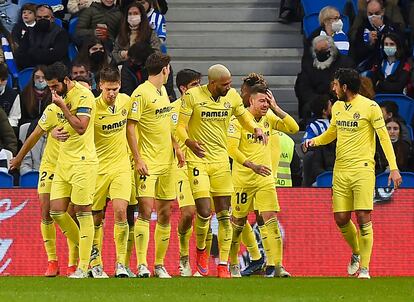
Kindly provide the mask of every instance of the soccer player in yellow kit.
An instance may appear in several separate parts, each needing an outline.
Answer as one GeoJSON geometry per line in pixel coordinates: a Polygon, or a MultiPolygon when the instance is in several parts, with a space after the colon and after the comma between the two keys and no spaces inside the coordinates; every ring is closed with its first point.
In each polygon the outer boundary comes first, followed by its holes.
{"type": "MultiPolygon", "coordinates": [[[[233,169],[232,173],[235,190],[231,200],[232,210],[233,234],[230,255],[233,260],[230,269],[232,276],[241,277],[239,265],[235,263],[240,245],[240,237],[243,230],[249,213],[255,209],[262,216],[266,226],[269,245],[267,257],[266,277],[279,276],[284,269],[282,265],[282,251],[283,247],[281,235],[278,225],[277,214],[280,210],[275,189],[272,168],[272,145],[263,145],[255,141],[253,134],[243,128],[234,118],[230,124],[228,131],[229,156],[233,158],[233,169]]],[[[250,103],[248,110],[251,119],[256,121],[269,137],[274,130],[278,130],[293,134],[300,130],[294,119],[280,108],[266,86],[262,84],[257,84],[251,88],[250,103]]]]}
{"type": "MultiPolygon", "coordinates": [[[[187,166],[185,165],[178,169],[176,174],[177,192],[177,198],[180,210],[180,218],[178,224],[178,231],[180,260],[179,264],[180,276],[192,276],[192,272],[189,260],[189,243],[193,229],[192,228],[193,219],[195,212],[195,204],[188,177],[188,173],[187,166]]],[[[178,72],[176,76],[176,84],[182,96],[189,89],[195,87],[200,86],[201,73],[190,69],[183,69],[178,72]]],[[[174,110],[171,116],[173,131],[174,133],[177,126],[179,113],[182,100],[180,98],[171,104],[174,106],[174,110]]],[[[186,146],[180,141],[180,149],[184,152],[186,151],[186,146]]]]}
{"type": "Polygon", "coordinates": [[[65,236],[79,246],[79,262],[77,270],[69,278],[86,278],[92,246],[94,233],[94,225],[92,215],[92,207],[98,163],[94,142],[94,117],[96,108],[94,95],[88,89],[76,82],[69,79],[67,67],[63,63],[57,62],[47,67],[45,74],[47,83],[52,92],[52,101],[62,110],[65,120],[64,129],[68,132],[69,138],[61,144],[54,177],[52,182],[51,191],[50,214],[53,219],[60,227],[65,236]],[[79,228],[67,212],[69,201],[73,202],[79,224],[79,228]]]}
{"type": "MultiPolygon", "coordinates": [[[[51,185],[56,167],[56,162],[58,157],[60,145],[58,140],[53,137],[52,133],[53,129],[57,129],[55,135],[67,139],[67,131],[58,131],[66,121],[60,108],[54,104],[50,104],[45,109],[35,129],[26,140],[16,157],[11,160],[11,165],[10,169],[14,169],[19,167],[24,157],[33,147],[42,136],[47,132],[47,139],[41,162],[39,169],[39,180],[37,189],[41,208],[41,232],[45,248],[48,258],[48,267],[45,276],[52,277],[59,275],[59,269],[56,252],[56,230],[54,222],[49,213],[50,209],[50,195],[51,185]]],[[[78,249],[76,245],[68,239],[69,256],[68,267],[68,274],[72,273],[76,270],[76,266],[78,257],[78,249]]]]}
{"type": "Polygon", "coordinates": [[[335,221],[344,238],[352,250],[351,260],[348,266],[348,274],[353,275],[359,271],[357,278],[370,279],[369,266],[373,242],[373,229],[371,219],[371,212],[373,208],[373,198],[375,183],[375,164],[374,160],[375,148],[375,132],[378,137],[387,159],[390,167],[389,183],[394,182],[394,188],[398,188],[402,181],[397,165],[393,149],[384,121],[381,110],[377,103],[358,94],[360,83],[359,73],[352,69],[340,68],[334,75],[333,89],[338,97],[332,108],[332,118],[329,128],[321,135],[305,142],[305,147],[325,145],[337,138],[336,159],[333,174],[333,209],[335,221]],[[351,219],[351,211],[355,212],[359,228],[359,236],[355,226],[351,219]]]}
{"type": "Polygon", "coordinates": [[[160,278],[171,278],[164,266],[164,259],[168,248],[170,236],[170,228],[171,203],[176,197],[174,148],[181,166],[184,164],[183,154],[172,136],[171,125],[171,114],[174,107],[171,105],[164,85],[167,81],[170,71],[170,57],[159,53],[154,53],[148,57],[145,65],[149,75],[148,80],[142,84],[131,94],[131,108],[128,116],[127,129],[128,143],[132,152],[136,169],[140,177],[136,181],[138,200],[138,217],[135,224],[136,250],[138,261],[138,277],[150,277],[150,272],[146,261],[149,237],[149,225],[155,198],[155,207],[157,211],[157,223],[155,231],[155,264],[154,275],[160,278]],[[135,131],[138,126],[138,140],[135,131]]]}
{"type": "Polygon", "coordinates": [[[126,133],[127,116],[129,111],[130,99],[128,95],[120,93],[121,79],[118,68],[112,67],[107,67],[102,69],[99,74],[100,78],[99,87],[102,92],[100,96],[96,98],[96,110],[94,122],[95,145],[99,164],[94,200],[92,208],[94,217],[95,229],[94,244],[95,254],[91,263],[91,272],[94,278],[108,278],[102,267],[101,252],[102,221],[107,197],[109,197],[112,202],[114,214],[114,236],[116,251],[116,258],[115,277],[130,277],[125,267],[125,256],[129,231],[129,227],[127,222],[126,211],[130,199],[131,191],[131,175],[130,162],[128,152],[126,133]]]}
{"type": "Polygon", "coordinates": [[[232,81],[230,72],[225,66],[217,64],[210,67],[208,71],[209,84],[189,89],[182,98],[182,103],[177,130],[177,136],[188,148],[186,153],[189,178],[196,205],[197,212],[196,221],[197,271],[204,276],[208,275],[208,257],[205,244],[208,231],[211,214],[210,196],[212,196],[219,226],[218,238],[219,246],[219,256],[218,277],[229,278],[230,274],[227,267],[232,232],[229,209],[231,196],[233,191],[227,148],[227,131],[231,116],[236,116],[242,126],[248,129],[257,138],[267,139],[254,121],[250,119],[239,95],[231,86],[232,81]]]}

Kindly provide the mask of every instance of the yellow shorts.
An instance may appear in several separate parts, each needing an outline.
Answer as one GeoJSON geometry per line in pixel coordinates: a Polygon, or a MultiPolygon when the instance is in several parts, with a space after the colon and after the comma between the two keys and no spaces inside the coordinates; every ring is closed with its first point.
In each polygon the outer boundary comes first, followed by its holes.
{"type": "Polygon", "coordinates": [[[231,198],[232,215],[237,218],[243,218],[247,216],[251,211],[256,210],[260,213],[265,212],[279,212],[280,209],[275,188],[273,183],[267,185],[259,187],[255,187],[245,188],[235,187],[235,191],[231,198]]]}
{"type": "Polygon", "coordinates": [[[172,164],[169,168],[165,169],[165,172],[158,174],[153,174],[149,176],[137,175],[136,174],[137,193],[138,197],[150,197],[155,198],[161,200],[172,200],[176,199],[176,177],[173,173],[177,170],[175,168],[172,164]]]}
{"type": "Polygon", "coordinates": [[[136,184],[135,180],[137,172],[136,172],[134,168],[131,172],[131,193],[129,201],[129,205],[136,205],[138,204],[137,195],[137,191],[136,184]]]}
{"type": "Polygon", "coordinates": [[[56,169],[51,188],[51,200],[63,198],[70,198],[71,202],[76,205],[93,205],[93,198],[95,190],[98,165],[97,163],[83,164],[70,164],[64,163],[66,164],[58,164],[56,169]]]}
{"type": "Polygon", "coordinates": [[[96,187],[92,209],[94,211],[98,211],[103,210],[106,204],[106,200],[108,197],[112,200],[117,199],[121,199],[129,202],[131,195],[131,173],[130,169],[125,171],[112,173],[110,174],[98,174],[96,180],[96,187]]]}
{"type": "Polygon", "coordinates": [[[188,177],[188,171],[186,166],[182,167],[184,168],[179,168],[176,173],[177,177],[177,195],[178,203],[180,208],[187,206],[195,206],[195,202],[192,193],[188,177]]]}
{"type": "Polygon", "coordinates": [[[43,169],[45,170],[40,170],[39,173],[38,187],[37,188],[38,194],[50,194],[51,190],[52,181],[54,177],[54,170],[53,170],[43,169]]]}
{"type": "Polygon", "coordinates": [[[215,163],[208,163],[190,162],[187,163],[189,180],[193,194],[194,199],[215,197],[216,196],[231,196],[234,192],[229,162],[215,163]]]}
{"type": "Polygon", "coordinates": [[[363,170],[364,171],[333,171],[333,212],[347,212],[357,210],[373,210],[373,205],[375,182],[375,175],[373,171],[363,170]]]}

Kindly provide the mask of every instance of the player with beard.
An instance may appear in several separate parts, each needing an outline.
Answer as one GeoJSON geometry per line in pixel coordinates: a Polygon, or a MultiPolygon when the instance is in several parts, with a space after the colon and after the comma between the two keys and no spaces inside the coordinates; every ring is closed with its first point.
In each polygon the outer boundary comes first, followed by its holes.
{"type": "Polygon", "coordinates": [[[337,138],[336,157],[333,175],[333,209],[335,221],[344,238],[352,250],[351,260],[348,266],[348,274],[353,275],[359,271],[357,278],[370,279],[369,266],[373,243],[373,229],[371,219],[371,212],[373,208],[373,202],[375,182],[375,163],[374,158],[376,141],[375,140],[375,132],[377,135],[390,167],[389,183],[393,182],[395,190],[401,185],[402,181],[396,162],[394,152],[384,121],[380,107],[377,103],[358,94],[360,86],[360,77],[356,70],[341,67],[334,75],[333,89],[339,100],[332,106],[332,118],[329,128],[322,134],[312,139],[305,141],[305,147],[325,145],[337,138]],[[350,215],[354,210],[359,227],[359,235],[350,215]]]}
{"type": "Polygon", "coordinates": [[[94,235],[94,225],[92,215],[92,207],[98,164],[94,141],[94,117],[96,108],[95,99],[91,91],[74,81],[70,80],[67,68],[63,63],[58,62],[48,66],[45,75],[47,83],[52,92],[52,100],[62,111],[65,121],[63,129],[70,135],[67,140],[61,143],[54,177],[52,183],[51,190],[50,215],[59,226],[66,237],[79,246],[79,262],[77,270],[69,278],[86,278],[94,235]],[[73,203],[77,218],[79,222],[79,228],[67,212],[69,201],[73,203]]]}

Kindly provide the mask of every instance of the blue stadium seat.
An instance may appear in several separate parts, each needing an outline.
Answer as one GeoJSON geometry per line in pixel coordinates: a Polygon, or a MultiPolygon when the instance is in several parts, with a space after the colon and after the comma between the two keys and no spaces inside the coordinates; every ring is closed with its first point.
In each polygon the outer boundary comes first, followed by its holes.
{"type": "Polygon", "coordinates": [[[18,0],[18,5],[21,6],[27,3],[32,3],[37,5],[42,4],[46,4],[50,6],[53,6],[62,4],[62,0],[18,0]]]}
{"type": "Polygon", "coordinates": [[[333,172],[331,171],[326,171],[317,176],[316,181],[316,186],[319,187],[323,187],[328,188],[332,187],[333,172]]]}
{"type": "Polygon", "coordinates": [[[20,91],[22,91],[29,82],[32,76],[34,69],[33,67],[29,67],[24,69],[19,72],[18,81],[18,83],[20,91]]]}
{"type": "Polygon", "coordinates": [[[351,4],[356,14],[357,12],[357,0],[301,0],[305,16],[314,13],[319,13],[321,9],[327,6],[332,6],[337,8],[342,15],[348,1],[351,4]]]}
{"type": "Polygon", "coordinates": [[[62,20],[58,18],[55,18],[55,24],[62,28],[63,26],[62,20]]]}
{"type": "Polygon", "coordinates": [[[414,117],[414,100],[411,98],[405,95],[401,94],[377,94],[375,97],[376,102],[380,104],[381,102],[386,101],[391,101],[395,102],[398,106],[399,110],[398,111],[400,116],[405,120],[407,124],[411,124],[412,121],[414,117]]]}
{"type": "Polygon", "coordinates": [[[3,172],[0,171],[0,188],[13,188],[13,176],[7,173],[3,172]]]}
{"type": "Polygon", "coordinates": [[[27,188],[37,188],[39,176],[39,172],[37,171],[30,171],[20,176],[20,179],[19,183],[20,187],[27,188]]]}
{"type": "MultiPolygon", "coordinates": [[[[414,173],[410,172],[400,172],[401,175],[403,180],[401,186],[399,187],[404,188],[414,188],[414,173]]],[[[389,174],[387,171],[376,176],[376,187],[384,188],[388,187],[388,180],[389,174]]]]}
{"type": "MultiPolygon", "coordinates": [[[[307,38],[320,26],[319,19],[319,13],[313,13],[305,16],[303,20],[303,28],[306,38],[307,38]]],[[[349,19],[346,15],[342,15],[341,17],[343,24],[343,32],[347,34],[349,30],[349,19]]]]}
{"type": "Polygon", "coordinates": [[[8,75],[7,86],[11,88],[13,88],[13,78],[11,74],[9,73],[8,75]]]}
{"type": "Polygon", "coordinates": [[[75,33],[77,24],[79,19],[78,17],[73,17],[75,18],[70,19],[68,28],[68,32],[71,38],[72,37],[76,34],[75,33]]]}
{"type": "Polygon", "coordinates": [[[76,58],[78,54],[78,50],[75,44],[73,42],[69,44],[68,49],[68,56],[70,60],[71,61],[72,61],[76,58]]]}
{"type": "Polygon", "coordinates": [[[414,139],[414,135],[413,128],[410,126],[412,125],[406,124],[406,126],[408,130],[411,140],[412,142],[414,139]]]}

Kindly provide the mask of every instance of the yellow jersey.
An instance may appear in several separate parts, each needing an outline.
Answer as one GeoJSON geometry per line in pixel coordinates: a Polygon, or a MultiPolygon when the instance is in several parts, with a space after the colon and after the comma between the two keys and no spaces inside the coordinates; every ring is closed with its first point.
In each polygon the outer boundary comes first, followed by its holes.
{"type": "Polygon", "coordinates": [[[389,155],[388,158],[391,170],[397,169],[394,152],[386,129],[381,109],[376,102],[357,94],[354,99],[348,102],[336,101],[332,108],[332,118],[329,128],[322,134],[314,139],[315,145],[323,145],[337,139],[336,150],[336,157],[334,169],[346,170],[365,169],[374,171],[375,167],[375,163],[374,159],[376,143],[375,136],[375,131],[379,136],[380,140],[385,153],[389,155]]]}
{"type": "Polygon", "coordinates": [[[74,87],[70,89],[64,99],[64,100],[72,115],[89,117],[89,122],[86,130],[83,135],[78,134],[67,121],[64,125],[64,130],[68,131],[69,137],[67,141],[61,143],[58,161],[60,163],[98,163],[94,141],[94,120],[96,107],[95,102],[95,98],[90,90],[74,81],[74,87]]]}
{"type": "Polygon", "coordinates": [[[112,173],[115,171],[130,169],[130,162],[129,160],[126,133],[126,128],[127,118],[129,110],[130,100],[129,96],[125,94],[119,93],[116,98],[113,106],[109,106],[103,99],[101,94],[96,100],[96,110],[94,123],[95,145],[99,163],[98,174],[108,173],[112,173]]]}
{"type": "MultiPolygon", "coordinates": [[[[234,159],[232,172],[234,185],[238,187],[254,187],[274,183],[273,169],[272,158],[274,153],[280,154],[271,149],[280,147],[270,144],[265,145],[261,142],[256,140],[254,134],[243,128],[237,120],[233,118],[228,128],[229,150],[230,156],[234,159]],[[242,165],[247,160],[259,165],[263,165],[272,170],[272,175],[264,177],[255,173],[249,168],[242,165]],[[238,151],[233,148],[234,139],[238,140],[238,151]],[[240,151],[238,156],[234,153],[240,151]]],[[[265,116],[261,117],[259,121],[256,120],[257,125],[262,129],[265,135],[270,136],[274,130],[277,130],[290,133],[294,133],[298,131],[298,126],[294,119],[288,115],[282,119],[269,110],[265,116]]],[[[254,119],[253,115],[247,111],[251,119],[254,119]]]]}
{"type": "Polygon", "coordinates": [[[182,97],[182,102],[180,111],[180,115],[186,115],[190,117],[188,128],[188,135],[190,139],[204,143],[202,147],[206,152],[204,158],[197,157],[191,150],[187,150],[186,157],[188,162],[204,162],[211,163],[228,162],[227,141],[227,132],[232,115],[237,117],[247,113],[243,105],[240,95],[232,87],[224,97],[219,97],[216,102],[212,96],[206,85],[189,89],[182,97]]]}
{"type": "Polygon", "coordinates": [[[65,118],[61,109],[56,105],[52,103],[47,106],[38,122],[38,126],[44,131],[48,133],[47,136],[46,145],[43,153],[41,162],[39,170],[54,170],[56,165],[59,153],[60,146],[60,142],[51,136],[51,130],[58,126],[63,125],[67,122],[65,118]]]}
{"type": "Polygon", "coordinates": [[[171,165],[174,161],[173,152],[171,124],[171,115],[174,108],[170,103],[165,87],[163,86],[160,91],[150,82],[146,81],[135,89],[131,97],[131,107],[129,112],[128,119],[137,121],[138,135],[138,150],[142,158],[147,165],[150,174],[158,174],[167,166],[171,165]]]}

